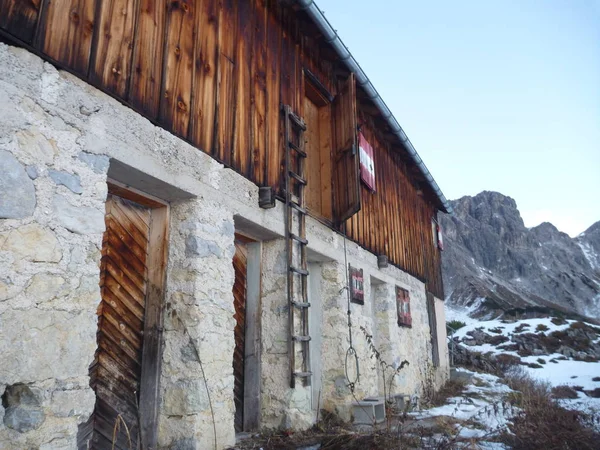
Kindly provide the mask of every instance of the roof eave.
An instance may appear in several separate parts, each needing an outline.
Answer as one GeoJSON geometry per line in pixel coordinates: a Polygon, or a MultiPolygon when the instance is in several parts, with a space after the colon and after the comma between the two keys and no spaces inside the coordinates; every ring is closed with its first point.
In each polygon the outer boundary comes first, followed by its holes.
{"type": "Polygon", "coordinates": [[[302,10],[304,10],[323,34],[325,41],[331,45],[338,55],[341,61],[347,66],[349,70],[355,73],[358,84],[364,91],[368,97],[375,105],[394,133],[399,138],[410,157],[419,169],[433,191],[441,205],[440,210],[450,214],[452,213],[452,207],[444,195],[400,125],[390,110],[360,66],[322,12],[313,0],[294,0],[302,10]]]}

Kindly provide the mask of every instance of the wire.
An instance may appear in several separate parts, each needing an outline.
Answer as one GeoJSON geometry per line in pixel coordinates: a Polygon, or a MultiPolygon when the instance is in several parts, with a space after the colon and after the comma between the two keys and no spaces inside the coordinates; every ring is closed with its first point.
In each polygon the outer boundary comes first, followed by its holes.
{"type": "Polygon", "coordinates": [[[183,328],[188,337],[190,343],[191,343],[200,366],[202,376],[207,394],[210,409],[212,420],[214,439],[214,449],[217,450],[217,439],[216,422],[210,392],[200,356],[199,350],[190,333],[182,319],[179,319],[179,321],[183,326],[183,328]]]}
{"type": "Polygon", "coordinates": [[[353,346],[351,309],[351,296],[348,273],[349,273],[349,268],[347,258],[346,231],[346,225],[344,221],[343,233],[344,241],[344,254],[345,268],[346,286],[341,290],[346,289],[347,293],[347,313],[349,341],[349,347],[347,350],[345,360],[345,372],[346,380],[351,391],[354,395],[355,385],[360,382],[360,372],[359,361],[357,353],[353,346]],[[349,364],[348,362],[350,358],[354,358],[355,370],[355,375],[354,379],[351,379],[349,373],[349,364]]]}

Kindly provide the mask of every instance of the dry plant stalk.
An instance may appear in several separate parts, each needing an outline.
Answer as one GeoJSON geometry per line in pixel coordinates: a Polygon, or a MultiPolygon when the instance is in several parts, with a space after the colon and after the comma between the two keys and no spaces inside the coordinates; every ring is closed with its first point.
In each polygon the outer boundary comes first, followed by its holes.
{"type": "Polygon", "coordinates": [[[128,440],[128,442],[129,450],[133,450],[132,442],[131,441],[131,436],[128,427],[126,423],[122,417],[121,414],[118,414],[113,429],[112,446],[112,450],[114,450],[117,437],[117,435],[120,430],[121,423],[122,423],[125,429],[128,440]]]}

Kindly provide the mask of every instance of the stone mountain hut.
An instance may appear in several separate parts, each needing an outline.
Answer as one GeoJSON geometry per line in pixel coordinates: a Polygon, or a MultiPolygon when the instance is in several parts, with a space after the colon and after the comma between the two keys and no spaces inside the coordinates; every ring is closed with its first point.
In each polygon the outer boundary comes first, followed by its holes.
{"type": "Polygon", "coordinates": [[[352,421],[355,399],[384,396],[383,369],[373,355],[373,346],[393,369],[410,362],[393,377],[391,394],[416,401],[427,382],[439,387],[448,376],[438,211],[450,212],[448,203],[397,121],[320,10],[311,0],[0,0],[0,448],[25,449],[220,449],[235,444],[236,433],[267,428],[306,429],[323,410],[352,421]]]}

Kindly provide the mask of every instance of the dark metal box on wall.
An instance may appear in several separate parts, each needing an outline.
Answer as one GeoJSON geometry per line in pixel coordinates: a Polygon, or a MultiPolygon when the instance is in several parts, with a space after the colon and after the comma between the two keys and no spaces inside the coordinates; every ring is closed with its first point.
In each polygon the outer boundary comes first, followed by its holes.
{"type": "Polygon", "coordinates": [[[350,286],[351,291],[350,293],[352,302],[363,305],[364,303],[364,280],[363,269],[360,269],[349,266],[350,286]]]}

